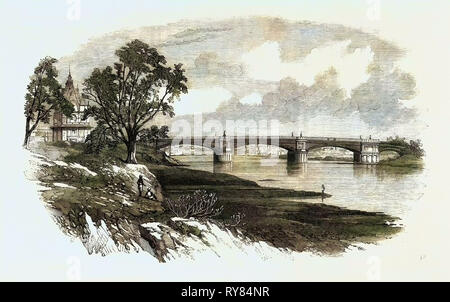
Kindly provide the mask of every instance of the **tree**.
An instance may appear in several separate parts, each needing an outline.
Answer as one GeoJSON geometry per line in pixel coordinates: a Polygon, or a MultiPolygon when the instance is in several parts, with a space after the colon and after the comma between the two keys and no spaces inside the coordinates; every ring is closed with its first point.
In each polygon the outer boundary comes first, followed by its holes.
{"type": "Polygon", "coordinates": [[[139,134],[139,139],[138,137],[139,142],[146,143],[151,143],[160,138],[168,138],[169,127],[165,125],[160,127],[159,127],[155,125],[152,125],[150,129],[146,128],[139,134]]]}
{"type": "Polygon", "coordinates": [[[40,122],[48,123],[52,111],[60,111],[65,115],[69,117],[71,116],[74,110],[74,106],[63,96],[63,89],[57,80],[58,73],[54,65],[58,61],[51,57],[46,57],[40,61],[33,74],[30,78],[31,80],[27,87],[27,91],[25,98],[24,112],[26,119],[26,123],[25,136],[23,146],[27,146],[31,135],[40,122]]]}
{"type": "Polygon", "coordinates": [[[114,137],[111,133],[110,129],[102,124],[98,124],[95,129],[92,130],[87,136],[85,140],[85,147],[84,152],[88,154],[99,154],[103,149],[108,148],[115,148],[119,143],[114,137]]]}
{"type": "Polygon", "coordinates": [[[425,154],[425,152],[422,147],[422,143],[420,139],[416,139],[418,140],[410,140],[410,144],[409,144],[412,154],[419,158],[423,157],[425,154]]]}
{"type": "Polygon", "coordinates": [[[83,96],[91,102],[85,113],[85,117],[92,116],[111,130],[111,134],[118,140],[124,143],[127,148],[126,163],[136,163],[136,144],[138,136],[143,130],[145,125],[159,113],[173,117],[174,113],[172,103],[183,93],[187,93],[186,78],[181,64],[176,64],[172,67],[167,67],[165,57],[159,54],[156,49],[139,40],[134,40],[115,52],[119,60],[113,67],[109,66],[103,69],[96,68],[84,83],[83,96]]]}

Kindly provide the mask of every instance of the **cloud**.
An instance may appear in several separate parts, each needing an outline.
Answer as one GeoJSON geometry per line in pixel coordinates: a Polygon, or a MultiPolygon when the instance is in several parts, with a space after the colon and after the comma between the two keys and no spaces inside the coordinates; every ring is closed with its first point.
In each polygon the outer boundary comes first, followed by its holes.
{"type": "Polygon", "coordinates": [[[240,102],[243,104],[251,105],[256,104],[261,104],[262,100],[262,98],[261,94],[257,93],[253,93],[251,94],[246,96],[240,99],[240,102]]]}
{"type": "MultiPolygon", "coordinates": [[[[113,51],[133,39],[140,39],[157,48],[167,59],[170,64],[182,62],[188,78],[189,94],[174,106],[178,116],[198,111],[209,112],[208,117],[229,118],[265,119],[276,118],[286,125],[286,129],[311,123],[328,119],[336,131],[348,130],[349,125],[358,125],[355,132],[364,129],[384,131],[413,123],[417,117],[416,111],[403,104],[415,96],[415,84],[413,76],[397,69],[396,62],[406,53],[403,49],[372,34],[340,25],[288,21],[280,18],[251,17],[211,21],[182,21],[160,26],[145,27],[120,31],[92,39],[71,56],[61,58],[58,66],[64,82],[70,64],[74,78],[80,82],[89,75],[93,68],[109,65],[117,60],[113,51]]],[[[316,126],[313,131],[321,132],[316,126]]]]}
{"type": "Polygon", "coordinates": [[[215,111],[220,104],[224,101],[228,99],[232,96],[230,92],[220,87],[210,87],[212,88],[196,89],[191,89],[189,93],[181,96],[180,100],[176,102],[174,107],[176,115],[180,115],[201,112],[211,112],[215,111]]]}
{"type": "Polygon", "coordinates": [[[300,84],[294,79],[289,77],[282,79],[279,83],[277,89],[264,95],[260,104],[249,104],[241,102],[238,98],[233,98],[218,107],[213,117],[223,120],[230,119],[237,119],[244,117],[251,119],[277,119],[283,122],[297,122],[300,116],[304,116],[307,120],[318,114],[337,114],[340,110],[348,105],[345,101],[345,91],[337,84],[337,73],[335,69],[332,68],[316,76],[315,81],[311,86],[300,84]]]}
{"type": "Polygon", "coordinates": [[[391,72],[387,72],[377,69],[372,72],[369,80],[352,91],[352,96],[349,101],[351,109],[359,112],[362,120],[373,127],[377,127],[383,129],[388,129],[396,125],[408,122],[416,117],[416,109],[405,106],[404,102],[411,99],[415,96],[415,88],[416,84],[414,79],[410,74],[404,73],[397,69],[391,72]]]}
{"type": "Polygon", "coordinates": [[[299,84],[312,85],[317,74],[326,70],[332,67],[337,70],[338,76],[337,80],[340,86],[345,89],[347,96],[350,96],[351,90],[368,80],[369,76],[367,72],[367,68],[372,61],[374,55],[369,46],[362,48],[358,48],[351,52],[347,52],[348,47],[351,43],[350,39],[345,41],[335,42],[322,47],[312,49],[311,53],[299,60],[288,62],[283,62],[280,56],[280,50],[278,42],[267,42],[255,49],[247,53],[243,54],[241,59],[247,70],[248,76],[254,79],[270,81],[278,81],[286,77],[293,77],[299,84]]]}

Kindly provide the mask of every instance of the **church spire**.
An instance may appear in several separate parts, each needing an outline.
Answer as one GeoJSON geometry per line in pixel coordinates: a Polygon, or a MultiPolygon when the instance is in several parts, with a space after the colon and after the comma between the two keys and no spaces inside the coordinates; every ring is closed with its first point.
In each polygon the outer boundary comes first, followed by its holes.
{"type": "Polygon", "coordinates": [[[67,87],[65,87],[66,89],[71,88],[73,88],[73,82],[71,74],[70,65],[69,66],[69,72],[67,80],[65,86],[67,87]]]}

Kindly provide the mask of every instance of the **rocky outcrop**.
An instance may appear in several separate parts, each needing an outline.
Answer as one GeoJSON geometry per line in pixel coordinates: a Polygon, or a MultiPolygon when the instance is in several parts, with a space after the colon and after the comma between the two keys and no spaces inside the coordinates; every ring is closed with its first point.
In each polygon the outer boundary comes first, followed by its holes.
{"type": "Polygon", "coordinates": [[[155,256],[160,262],[165,262],[166,257],[170,250],[175,250],[177,246],[182,246],[181,242],[172,236],[173,230],[161,224],[157,223],[148,223],[139,226],[140,236],[147,241],[152,249],[155,256]]]}
{"type": "Polygon", "coordinates": [[[132,185],[133,191],[136,194],[138,194],[137,182],[140,175],[142,175],[144,180],[144,195],[147,189],[151,189],[152,193],[156,196],[157,201],[163,201],[163,196],[162,187],[157,179],[153,173],[151,173],[145,165],[137,164],[127,164],[123,167],[113,166],[113,171],[116,173],[120,173],[124,174],[129,178],[132,185]]]}

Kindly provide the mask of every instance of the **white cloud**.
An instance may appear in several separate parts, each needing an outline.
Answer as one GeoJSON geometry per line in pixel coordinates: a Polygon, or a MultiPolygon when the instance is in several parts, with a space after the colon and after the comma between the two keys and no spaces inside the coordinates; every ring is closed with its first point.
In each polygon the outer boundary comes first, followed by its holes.
{"type": "Polygon", "coordinates": [[[281,62],[279,46],[277,42],[267,42],[249,52],[242,55],[242,60],[246,66],[248,75],[253,78],[259,80],[278,81],[286,77],[291,77],[297,80],[300,84],[304,84],[309,86],[313,84],[316,75],[332,67],[334,67],[338,73],[338,82],[342,88],[344,88],[348,96],[350,96],[351,90],[364,82],[368,80],[367,67],[373,60],[373,53],[369,46],[357,49],[352,53],[347,52],[347,48],[351,41],[348,40],[340,42],[335,42],[326,46],[313,49],[309,55],[302,59],[294,62],[287,63],[281,62]]]}
{"type": "Polygon", "coordinates": [[[261,94],[255,92],[251,94],[246,96],[239,100],[243,104],[249,104],[247,105],[256,104],[261,104],[262,98],[261,94]]]}
{"type": "Polygon", "coordinates": [[[219,87],[210,87],[212,88],[198,89],[190,89],[188,93],[180,97],[180,101],[175,102],[174,109],[176,115],[180,115],[189,114],[200,112],[211,112],[215,111],[220,103],[230,98],[231,98],[232,94],[227,90],[223,88],[219,87]]]}

